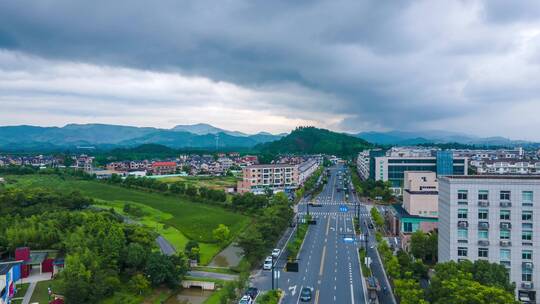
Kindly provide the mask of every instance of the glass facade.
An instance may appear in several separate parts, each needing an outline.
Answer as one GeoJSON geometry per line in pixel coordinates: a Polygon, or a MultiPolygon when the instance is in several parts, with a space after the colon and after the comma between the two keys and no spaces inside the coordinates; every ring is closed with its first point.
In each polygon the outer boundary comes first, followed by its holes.
{"type": "Polygon", "coordinates": [[[458,167],[460,166],[454,166],[453,153],[452,151],[437,151],[436,156],[436,158],[437,176],[452,175],[454,174],[454,168],[458,167]]]}

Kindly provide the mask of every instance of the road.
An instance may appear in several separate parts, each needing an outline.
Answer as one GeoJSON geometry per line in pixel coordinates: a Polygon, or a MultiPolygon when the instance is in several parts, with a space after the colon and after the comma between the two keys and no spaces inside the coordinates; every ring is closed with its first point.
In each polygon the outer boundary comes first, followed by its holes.
{"type": "MultiPolygon", "coordinates": [[[[395,304],[396,302],[392,292],[391,292],[391,287],[389,283],[377,249],[375,234],[375,230],[369,229],[368,225],[371,223],[373,225],[371,218],[370,212],[367,206],[359,201],[357,196],[354,193],[351,197],[351,203],[358,204],[358,210],[360,221],[361,231],[368,234],[367,241],[367,256],[371,258],[371,264],[370,266],[372,273],[377,279],[380,285],[381,290],[378,294],[379,303],[387,304],[395,304]],[[383,292],[385,288],[388,292],[383,292]]],[[[362,247],[365,246],[365,235],[363,238],[362,247]]]]}
{"type": "MultiPolygon", "coordinates": [[[[365,286],[360,271],[358,251],[359,245],[354,234],[353,220],[354,212],[354,205],[344,203],[344,192],[336,192],[336,184],[340,182],[337,175],[338,167],[333,167],[327,184],[322,191],[312,202],[320,204],[320,207],[309,207],[309,212],[318,223],[310,226],[303,246],[299,254],[299,273],[285,272],[281,269],[285,266],[285,257],[280,257],[275,265],[278,270],[277,286],[285,291],[285,296],[282,303],[300,303],[300,291],[305,287],[313,288],[313,298],[311,302],[324,304],[331,303],[366,303],[365,286]]],[[[268,290],[271,286],[271,271],[259,271],[252,279],[252,284],[262,290],[268,290]]],[[[308,202],[303,201],[298,206],[298,215],[305,215],[308,211],[308,202]]]]}

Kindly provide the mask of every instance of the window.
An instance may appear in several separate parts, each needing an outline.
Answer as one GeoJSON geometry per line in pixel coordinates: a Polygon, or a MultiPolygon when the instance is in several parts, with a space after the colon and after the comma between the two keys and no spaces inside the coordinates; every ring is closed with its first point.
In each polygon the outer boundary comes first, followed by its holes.
{"type": "Polygon", "coordinates": [[[509,191],[500,191],[500,200],[510,200],[511,192],[509,191]]]}
{"type": "Polygon", "coordinates": [[[531,223],[522,223],[522,229],[525,230],[532,230],[533,226],[533,224],[531,223]]]}
{"type": "Polygon", "coordinates": [[[530,268],[522,268],[522,281],[527,282],[531,282],[532,280],[532,269],[530,268]]]}
{"type": "Polygon", "coordinates": [[[500,210],[500,219],[503,220],[510,220],[510,210],[500,210]]]}
{"type": "Polygon", "coordinates": [[[522,230],[522,240],[529,241],[533,240],[532,239],[532,231],[528,230],[524,230],[523,232],[522,230]]]}
{"type": "Polygon", "coordinates": [[[487,258],[488,256],[488,248],[479,248],[478,251],[478,257],[487,258]]]}
{"type": "Polygon", "coordinates": [[[468,191],[466,190],[458,190],[458,200],[462,200],[466,201],[468,198],[468,191]]]}
{"type": "Polygon", "coordinates": [[[468,237],[468,231],[467,229],[459,228],[458,231],[458,238],[463,239],[467,239],[468,237]]]}
{"type": "Polygon", "coordinates": [[[503,261],[510,261],[511,257],[511,253],[510,249],[500,249],[500,260],[503,261]]]}
{"type": "Polygon", "coordinates": [[[533,192],[531,191],[523,191],[522,194],[522,204],[524,205],[531,206],[533,203],[533,192]]]}
{"type": "Polygon", "coordinates": [[[488,210],[486,209],[479,209],[478,212],[478,219],[483,220],[487,220],[488,218],[488,210]]]}
{"type": "Polygon", "coordinates": [[[527,260],[532,260],[532,250],[522,250],[522,259],[527,260]]]}
{"type": "Polygon", "coordinates": [[[468,213],[467,209],[458,209],[458,219],[467,219],[467,213],[468,213]]]}
{"type": "Polygon", "coordinates": [[[488,200],[488,196],[489,192],[486,190],[479,190],[478,195],[478,200],[488,200]]]}
{"type": "Polygon", "coordinates": [[[532,221],[533,211],[522,211],[522,220],[525,221],[532,221]]]}
{"type": "Polygon", "coordinates": [[[489,233],[487,230],[478,230],[478,238],[481,239],[488,239],[489,233]]]}
{"type": "Polygon", "coordinates": [[[412,223],[410,222],[404,222],[403,225],[404,232],[412,232],[413,228],[412,227],[412,223]]]}
{"type": "Polygon", "coordinates": [[[511,239],[510,238],[510,231],[508,230],[500,230],[500,239],[505,240],[511,239]]]}
{"type": "Polygon", "coordinates": [[[468,251],[467,247],[458,247],[458,256],[465,257],[467,256],[467,251],[468,251]]]}

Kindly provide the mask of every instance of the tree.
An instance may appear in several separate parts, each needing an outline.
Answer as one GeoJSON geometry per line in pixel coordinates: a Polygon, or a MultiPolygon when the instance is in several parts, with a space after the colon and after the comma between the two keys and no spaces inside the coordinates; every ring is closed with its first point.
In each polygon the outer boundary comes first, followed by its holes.
{"type": "Polygon", "coordinates": [[[191,240],[189,240],[184,249],[184,252],[189,259],[199,261],[200,254],[200,250],[199,243],[195,241],[191,240]]]}
{"type": "Polygon", "coordinates": [[[92,272],[86,267],[82,256],[76,253],[67,256],[65,261],[66,265],[65,269],[60,273],[60,277],[65,298],[68,303],[91,303],[92,284],[91,280],[92,276],[92,272]]]}
{"type": "Polygon", "coordinates": [[[230,236],[230,230],[226,225],[220,224],[219,225],[216,229],[214,229],[212,233],[213,235],[213,237],[218,243],[223,244],[224,244],[229,240],[230,236]]]}
{"type": "Polygon", "coordinates": [[[131,268],[135,270],[141,270],[145,266],[149,253],[150,252],[140,244],[136,243],[130,243],[126,250],[126,256],[124,262],[128,268],[131,268]]]}
{"type": "Polygon", "coordinates": [[[162,254],[157,252],[155,252],[149,255],[145,269],[145,273],[149,276],[148,277],[152,286],[158,286],[162,284],[167,284],[171,288],[177,287],[180,282],[181,276],[185,273],[184,268],[174,263],[174,258],[162,254]]]}
{"type": "Polygon", "coordinates": [[[395,287],[394,289],[395,293],[401,304],[428,304],[424,297],[424,293],[418,282],[412,279],[395,279],[394,282],[395,287]]]}
{"type": "Polygon", "coordinates": [[[370,211],[371,216],[375,224],[378,228],[383,228],[384,226],[385,221],[384,219],[376,207],[372,207],[370,211]]]}
{"type": "Polygon", "coordinates": [[[130,279],[129,283],[129,287],[132,291],[141,295],[147,291],[148,291],[150,287],[150,283],[146,278],[144,275],[139,273],[140,274],[136,274],[130,279]]]}
{"type": "Polygon", "coordinates": [[[238,245],[242,248],[247,259],[251,262],[257,261],[261,257],[263,256],[266,251],[265,244],[263,237],[259,230],[255,227],[248,227],[238,238],[238,245]]]}
{"type": "Polygon", "coordinates": [[[412,255],[416,258],[421,259],[426,263],[435,263],[437,259],[438,246],[437,239],[438,237],[436,232],[425,233],[420,230],[416,230],[411,236],[411,251],[412,255]]]}

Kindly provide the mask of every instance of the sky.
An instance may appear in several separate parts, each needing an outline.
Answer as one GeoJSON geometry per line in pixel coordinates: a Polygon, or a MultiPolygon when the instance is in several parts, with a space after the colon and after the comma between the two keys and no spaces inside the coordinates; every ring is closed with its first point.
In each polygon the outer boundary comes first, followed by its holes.
{"type": "Polygon", "coordinates": [[[436,1],[373,1],[351,0],[319,1],[234,1],[188,1],[166,0],[155,2],[141,1],[5,0],[0,3],[0,125],[20,125],[61,126],[70,123],[103,123],[170,128],[177,124],[208,123],[222,128],[252,133],[267,131],[275,133],[286,132],[299,125],[311,125],[346,132],[402,130],[446,130],[481,136],[497,136],[540,141],[540,0],[436,1]]]}

